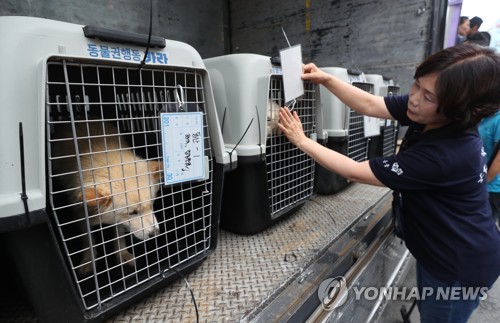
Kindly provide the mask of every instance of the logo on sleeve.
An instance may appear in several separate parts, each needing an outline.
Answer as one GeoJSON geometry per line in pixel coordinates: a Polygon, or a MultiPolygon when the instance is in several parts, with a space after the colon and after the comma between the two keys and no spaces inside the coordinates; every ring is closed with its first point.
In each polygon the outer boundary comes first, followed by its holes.
{"type": "Polygon", "coordinates": [[[395,172],[398,176],[402,174],[403,172],[403,170],[402,170],[397,162],[393,163],[392,166],[391,171],[395,172]]]}
{"type": "Polygon", "coordinates": [[[397,162],[395,162],[392,164],[392,168],[388,160],[383,160],[382,163],[384,168],[388,168],[390,167],[392,172],[395,172],[398,176],[402,174],[403,172],[403,170],[402,170],[397,162]]]}
{"type": "MultiPolygon", "coordinates": [[[[483,183],[485,179],[487,176],[488,168],[486,164],[484,164],[483,167],[482,171],[479,175],[479,178],[478,183],[483,183]]],[[[481,149],[481,155],[483,158],[487,155],[485,151],[484,146],[481,149]]]]}
{"type": "Polygon", "coordinates": [[[487,176],[488,169],[486,164],[485,166],[484,164],[482,172],[479,174],[479,178],[478,183],[483,183],[484,180],[487,176]]]}

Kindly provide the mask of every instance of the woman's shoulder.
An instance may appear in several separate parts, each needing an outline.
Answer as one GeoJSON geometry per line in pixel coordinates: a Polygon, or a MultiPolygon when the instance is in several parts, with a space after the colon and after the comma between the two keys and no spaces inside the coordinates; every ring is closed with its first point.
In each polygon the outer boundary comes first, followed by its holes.
{"type": "Polygon", "coordinates": [[[467,152],[476,151],[480,151],[482,147],[482,141],[480,135],[476,129],[469,129],[471,130],[464,131],[447,133],[444,130],[442,133],[430,134],[423,140],[422,139],[422,144],[432,148],[441,150],[446,151],[456,151],[457,153],[461,153],[465,155],[467,152]]]}
{"type": "Polygon", "coordinates": [[[429,134],[424,133],[423,138],[405,153],[412,156],[411,160],[418,160],[419,164],[428,166],[433,165],[439,169],[451,169],[458,170],[463,167],[477,171],[477,169],[482,168],[483,159],[482,150],[483,145],[480,137],[477,132],[468,131],[453,134],[441,133],[437,132],[429,134]]]}
{"type": "Polygon", "coordinates": [[[409,96],[410,95],[407,94],[403,95],[394,95],[386,96],[385,95],[384,100],[388,108],[391,107],[407,107],[407,105],[409,100],[409,96]]]}
{"type": "Polygon", "coordinates": [[[403,126],[409,125],[410,121],[407,115],[407,109],[409,97],[408,95],[404,95],[400,96],[388,96],[384,97],[384,101],[389,112],[395,120],[399,121],[403,126]]]}

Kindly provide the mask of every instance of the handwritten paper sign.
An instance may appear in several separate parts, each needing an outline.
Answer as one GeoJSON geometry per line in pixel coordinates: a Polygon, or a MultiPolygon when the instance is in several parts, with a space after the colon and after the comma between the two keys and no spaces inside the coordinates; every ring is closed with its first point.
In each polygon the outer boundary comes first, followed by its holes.
{"type": "Polygon", "coordinates": [[[161,113],[161,125],[163,148],[163,156],[165,184],[168,185],[193,180],[205,178],[204,138],[203,135],[203,116],[202,112],[185,112],[183,113],[161,113]]]}
{"type": "Polygon", "coordinates": [[[303,82],[301,78],[302,70],[302,60],[301,45],[296,45],[286,49],[280,50],[281,65],[283,73],[283,82],[285,98],[285,102],[288,102],[301,96],[305,93],[304,92],[303,82]]]}

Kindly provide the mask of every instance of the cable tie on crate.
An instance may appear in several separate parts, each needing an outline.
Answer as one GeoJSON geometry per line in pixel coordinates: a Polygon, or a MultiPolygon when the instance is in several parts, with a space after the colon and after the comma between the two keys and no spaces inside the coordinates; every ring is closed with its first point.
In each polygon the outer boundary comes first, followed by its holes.
{"type": "Polygon", "coordinates": [[[237,147],[241,142],[246,135],[254,119],[253,117],[250,122],[242,136],[235,146],[233,148],[230,153],[231,156],[232,153],[237,147]]]}
{"type": "Polygon", "coordinates": [[[139,66],[139,69],[141,69],[145,64],[146,59],[149,53],[150,46],[151,44],[152,26],[152,0],[149,1],[150,5],[150,16],[149,27],[148,42],[144,56],[139,66]]]}
{"type": "Polygon", "coordinates": [[[230,160],[230,165],[232,165],[232,154],[235,150],[237,147],[241,142],[247,133],[254,119],[253,117],[250,122],[242,136],[233,148],[232,150],[226,152],[229,154],[230,160]]]}
{"type": "Polygon", "coordinates": [[[25,166],[24,145],[24,139],[22,123],[21,121],[19,124],[19,132],[20,152],[21,180],[22,188],[22,192],[20,193],[22,202],[23,202],[25,213],[27,221],[29,221],[30,220],[28,202],[27,204],[28,197],[26,193],[26,187],[25,166]]]}
{"type": "Polygon", "coordinates": [[[295,106],[297,101],[295,100],[297,99],[293,99],[291,102],[291,106],[289,107],[288,107],[290,112],[293,112],[295,106]]]}
{"type": "Polygon", "coordinates": [[[175,91],[176,101],[178,105],[178,109],[181,111],[184,111],[185,100],[184,96],[184,92],[183,88],[179,83],[177,86],[177,90],[175,91]],[[180,98],[178,93],[178,92],[180,92],[180,98]]]}
{"type": "Polygon", "coordinates": [[[221,133],[223,136],[224,131],[225,117],[226,117],[227,105],[224,109],[222,120],[221,129],[221,133]]]}
{"type": "Polygon", "coordinates": [[[210,193],[210,191],[208,189],[208,185],[206,181],[205,180],[204,191],[202,191],[202,194],[205,195],[210,193]]]}
{"type": "Polygon", "coordinates": [[[289,47],[291,48],[291,45],[284,30],[283,26],[281,26],[282,31],[287,42],[289,47]]]}
{"type": "Polygon", "coordinates": [[[259,136],[258,145],[260,149],[260,150],[261,160],[262,158],[263,153],[262,151],[261,140],[262,142],[261,133],[261,129],[260,118],[258,108],[259,107],[255,106],[257,116],[258,124],[258,134],[259,136]]]}

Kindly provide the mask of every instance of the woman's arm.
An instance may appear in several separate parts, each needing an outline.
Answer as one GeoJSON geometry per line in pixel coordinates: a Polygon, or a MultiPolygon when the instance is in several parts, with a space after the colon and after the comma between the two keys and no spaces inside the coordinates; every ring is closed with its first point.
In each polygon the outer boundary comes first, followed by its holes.
{"type": "Polygon", "coordinates": [[[348,106],[362,115],[387,119],[393,119],[386,106],[383,97],[377,96],[369,93],[337,78],[323,71],[312,63],[303,66],[302,80],[308,80],[314,83],[321,84],[348,106]]]}
{"type": "Polygon", "coordinates": [[[493,161],[488,169],[487,177],[487,181],[489,182],[495,178],[500,172],[500,150],[496,155],[493,161]]]}
{"type": "Polygon", "coordinates": [[[361,162],[357,162],[342,154],[336,152],[321,145],[307,137],[304,133],[302,125],[298,116],[294,110],[293,114],[286,108],[280,108],[280,119],[278,126],[287,138],[291,142],[325,168],[338,174],[350,180],[350,181],[380,186],[384,186],[374,175],[369,165],[369,161],[361,162]]]}

